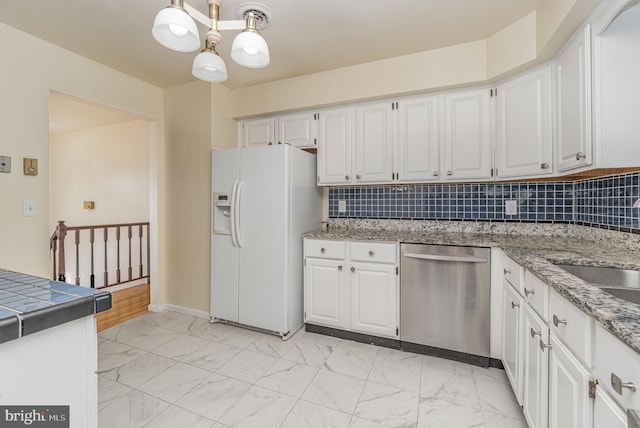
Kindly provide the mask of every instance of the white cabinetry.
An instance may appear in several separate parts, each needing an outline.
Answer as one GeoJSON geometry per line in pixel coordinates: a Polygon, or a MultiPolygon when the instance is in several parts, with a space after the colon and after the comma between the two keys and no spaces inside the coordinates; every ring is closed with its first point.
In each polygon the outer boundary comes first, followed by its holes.
{"type": "Polygon", "coordinates": [[[269,145],[273,144],[276,140],[275,135],[275,128],[276,118],[262,118],[260,119],[256,119],[241,121],[240,126],[241,145],[244,147],[249,147],[269,145]]]}
{"type": "Polygon", "coordinates": [[[594,404],[593,423],[593,428],[627,428],[627,416],[609,395],[605,392],[598,388],[597,397],[594,404]]]}
{"type": "Polygon", "coordinates": [[[398,339],[399,315],[398,247],[397,243],[368,242],[351,242],[305,239],[305,280],[304,284],[305,304],[305,322],[335,328],[366,334],[398,339]],[[343,245],[346,252],[341,252],[339,245],[343,245]],[[337,259],[328,260],[329,256],[337,259]]]}
{"type": "Polygon", "coordinates": [[[397,139],[396,150],[394,156],[396,181],[401,182],[421,182],[438,180],[440,175],[440,164],[439,157],[440,139],[439,135],[440,123],[440,97],[436,96],[418,97],[404,99],[398,102],[397,115],[397,139]]]}
{"type": "Polygon", "coordinates": [[[591,27],[587,25],[577,33],[565,47],[555,61],[556,85],[556,98],[557,102],[556,111],[556,155],[558,171],[565,171],[592,164],[592,104],[591,89],[592,85],[591,74],[591,27]]]}
{"type": "Polygon", "coordinates": [[[524,311],[524,337],[523,384],[524,388],[523,403],[523,413],[530,428],[547,428],[548,398],[548,354],[547,350],[549,337],[548,326],[528,304],[524,311]]]}
{"type": "Polygon", "coordinates": [[[490,97],[488,89],[475,89],[446,94],[444,98],[445,107],[444,116],[444,138],[442,162],[445,180],[488,179],[492,177],[492,151],[490,129],[490,97]]]}
{"type": "Polygon", "coordinates": [[[511,384],[517,399],[518,403],[522,405],[523,395],[522,371],[523,311],[524,306],[522,297],[517,293],[509,283],[505,280],[503,291],[503,308],[502,341],[503,345],[502,354],[502,359],[505,372],[511,384]]]}
{"type": "Polygon", "coordinates": [[[321,111],[320,113],[319,130],[319,142],[317,155],[318,177],[318,184],[338,184],[351,183],[352,179],[351,175],[352,167],[352,144],[353,136],[352,132],[354,111],[352,107],[321,111]]]}
{"type": "Polygon", "coordinates": [[[552,108],[553,104],[552,93],[551,66],[544,66],[505,83],[497,88],[497,122],[496,165],[498,177],[517,177],[547,175],[552,173],[552,108]]]}
{"type": "Polygon", "coordinates": [[[313,148],[317,146],[319,113],[315,112],[303,112],[301,113],[290,114],[278,117],[278,142],[284,144],[289,144],[298,148],[313,148]]]}
{"type": "Polygon", "coordinates": [[[393,131],[392,102],[380,102],[357,105],[355,109],[356,115],[355,174],[355,183],[388,182],[393,180],[393,131]]]}

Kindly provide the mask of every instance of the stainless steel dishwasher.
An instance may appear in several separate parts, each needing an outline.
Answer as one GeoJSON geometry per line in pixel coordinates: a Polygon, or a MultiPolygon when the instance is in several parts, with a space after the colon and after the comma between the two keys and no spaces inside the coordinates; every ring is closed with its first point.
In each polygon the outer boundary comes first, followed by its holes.
{"type": "Polygon", "coordinates": [[[491,295],[490,272],[490,248],[410,244],[401,244],[400,290],[400,332],[401,348],[410,351],[442,356],[485,366],[489,364],[490,348],[490,301],[491,295]]]}

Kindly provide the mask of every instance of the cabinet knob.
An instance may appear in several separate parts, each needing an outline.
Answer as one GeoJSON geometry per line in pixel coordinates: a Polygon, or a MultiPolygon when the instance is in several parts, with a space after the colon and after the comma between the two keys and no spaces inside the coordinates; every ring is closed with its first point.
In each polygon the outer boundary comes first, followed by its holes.
{"type": "Polygon", "coordinates": [[[636,387],[634,383],[630,382],[622,382],[622,381],[615,373],[611,373],[611,385],[615,392],[616,392],[620,395],[622,395],[622,389],[628,389],[632,392],[636,393],[636,387]]]}
{"type": "Polygon", "coordinates": [[[511,270],[509,270],[505,268],[503,269],[504,275],[511,274],[511,270]]]}
{"type": "Polygon", "coordinates": [[[549,168],[549,164],[545,162],[546,163],[541,163],[541,169],[547,169],[549,168]]]}
{"type": "Polygon", "coordinates": [[[580,152],[576,154],[576,160],[586,159],[584,158],[586,158],[586,154],[582,152],[580,152]]]}
{"type": "Polygon", "coordinates": [[[323,255],[326,251],[326,249],[325,248],[321,248],[320,250],[323,255]]]}
{"type": "Polygon", "coordinates": [[[539,345],[542,352],[546,351],[545,350],[545,349],[549,349],[553,347],[552,346],[544,343],[544,342],[541,338],[539,344],[539,345]]]}
{"type": "Polygon", "coordinates": [[[369,253],[368,251],[369,256],[373,257],[375,253],[374,252],[370,250],[369,253]]]}
{"type": "Polygon", "coordinates": [[[520,304],[516,304],[515,302],[511,302],[511,306],[513,310],[514,309],[515,311],[515,309],[520,307],[520,304]]]}
{"type": "Polygon", "coordinates": [[[339,265],[338,268],[339,271],[342,271],[343,270],[343,266],[341,265],[339,265]]]}
{"type": "Polygon", "coordinates": [[[349,175],[345,175],[345,179],[348,180],[350,180],[350,176],[349,175]]]}
{"type": "Polygon", "coordinates": [[[451,176],[452,175],[452,171],[447,171],[446,174],[447,176],[451,176]]]}
{"type": "Polygon", "coordinates": [[[534,290],[530,290],[525,287],[524,292],[525,292],[525,296],[528,297],[529,295],[533,295],[535,292],[534,290]]]}
{"type": "Polygon", "coordinates": [[[356,179],[359,179],[357,180],[361,179],[361,175],[359,174],[357,174],[356,177],[356,179]]]}
{"type": "Polygon", "coordinates": [[[350,267],[351,272],[355,272],[356,270],[356,268],[352,266],[351,269],[350,267]]]}
{"type": "Polygon", "coordinates": [[[540,332],[535,331],[533,328],[530,328],[530,334],[532,338],[535,338],[535,336],[541,336],[542,333],[540,332]]]}
{"type": "Polygon", "coordinates": [[[433,176],[435,177],[439,176],[439,172],[438,171],[434,171],[436,172],[433,172],[433,176]]]}
{"type": "Polygon", "coordinates": [[[554,313],[553,318],[553,324],[557,327],[561,324],[567,325],[567,320],[565,319],[559,319],[554,313]]]}

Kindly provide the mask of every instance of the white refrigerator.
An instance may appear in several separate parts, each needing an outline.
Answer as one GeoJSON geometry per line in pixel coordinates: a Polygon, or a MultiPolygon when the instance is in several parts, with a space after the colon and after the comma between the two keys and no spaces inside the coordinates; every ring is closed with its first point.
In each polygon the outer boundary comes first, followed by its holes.
{"type": "Polygon", "coordinates": [[[211,319],[237,324],[277,334],[286,339],[303,326],[303,252],[302,233],[320,228],[321,215],[321,192],[316,183],[316,156],[288,145],[274,145],[261,147],[212,150],[212,218],[211,251],[211,319]]]}

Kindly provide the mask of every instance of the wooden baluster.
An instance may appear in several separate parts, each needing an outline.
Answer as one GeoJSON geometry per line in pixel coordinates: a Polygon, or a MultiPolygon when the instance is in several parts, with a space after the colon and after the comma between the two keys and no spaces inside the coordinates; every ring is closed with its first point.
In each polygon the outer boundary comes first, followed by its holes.
{"type": "Polygon", "coordinates": [[[120,271],[121,273],[120,266],[120,226],[116,227],[117,255],[116,277],[116,283],[120,283],[121,282],[121,278],[120,271]]]}
{"type": "Polygon", "coordinates": [[[132,249],[131,245],[132,239],[132,226],[128,224],[128,280],[131,281],[132,279],[132,249]]]}
{"type": "Polygon", "coordinates": [[[75,232],[75,239],[76,261],[76,274],[75,283],[76,285],[80,285],[79,264],[79,246],[80,240],[79,233],[80,235],[80,230],[76,229],[75,232]]]}
{"type": "Polygon", "coordinates": [[[94,258],[94,233],[95,229],[94,228],[90,228],[90,236],[91,258],[91,266],[90,271],[91,269],[90,278],[90,284],[91,288],[95,288],[95,279],[94,258]]]}
{"type": "Polygon", "coordinates": [[[59,221],[56,227],[56,231],[58,238],[59,259],[58,260],[58,281],[66,282],[65,274],[66,270],[65,259],[64,242],[67,232],[67,227],[64,223],[64,221],[59,221]]]}
{"type": "Polygon", "coordinates": [[[142,246],[143,228],[143,224],[139,225],[139,277],[142,278],[143,276],[143,262],[142,253],[143,255],[142,246]]]}
{"type": "Polygon", "coordinates": [[[104,227],[103,231],[104,247],[104,285],[105,287],[109,285],[108,279],[107,250],[108,232],[108,228],[104,227]]]}

